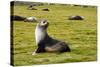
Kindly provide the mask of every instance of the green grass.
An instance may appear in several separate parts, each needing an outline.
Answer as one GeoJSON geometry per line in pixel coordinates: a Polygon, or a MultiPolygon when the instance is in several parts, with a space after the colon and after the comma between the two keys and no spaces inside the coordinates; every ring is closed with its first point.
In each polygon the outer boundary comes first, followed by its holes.
{"type": "Polygon", "coordinates": [[[48,20],[50,24],[49,29],[48,27],[48,32],[50,36],[59,40],[61,40],[69,43],[71,45],[69,45],[72,51],[68,53],[67,52],[59,54],[57,53],[44,53],[38,54],[33,56],[31,55],[32,53],[37,47],[35,43],[35,39],[34,35],[35,27],[37,23],[26,23],[22,21],[14,21],[13,24],[13,43],[13,49],[15,49],[11,52],[15,53],[12,55],[14,60],[14,64],[15,66],[22,65],[28,65],[45,64],[63,63],[76,62],[94,61],[98,60],[97,59],[97,50],[96,52],[97,48],[97,31],[96,27],[97,25],[96,21],[97,23],[96,17],[97,19],[96,12],[96,7],[91,7],[83,8],[78,6],[74,7],[63,5],[46,5],[42,6],[36,6],[35,8],[39,9],[37,10],[27,10],[27,6],[14,6],[14,14],[17,15],[26,16],[24,17],[34,16],[39,19],[44,18],[48,19],[48,20]],[[71,15],[81,15],[85,17],[85,19],[80,21],[74,20],[68,20],[68,16],[70,16],[71,15]],[[43,8],[48,8],[51,10],[48,12],[42,11],[43,8]]]}

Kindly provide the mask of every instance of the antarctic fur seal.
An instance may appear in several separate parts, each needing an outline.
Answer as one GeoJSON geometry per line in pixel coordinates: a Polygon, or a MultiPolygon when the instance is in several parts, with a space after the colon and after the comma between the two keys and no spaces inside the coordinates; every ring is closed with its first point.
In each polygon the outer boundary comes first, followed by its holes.
{"type": "Polygon", "coordinates": [[[69,16],[69,18],[67,19],[72,20],[84,20],[84,17],[82,16],[76,15],[72,15],[74,16],[69,16]]]}
{"type": "Polygon", "coordinates": [[[65,43],[65,42],[54,39],[48,35],[47,30],[47,29],[49,25],[48,21],[45,19],[42,20],[38,23],[36,27],[35,32],[36,43],[38,47],[35,52],[32,53],[33,56],[35,53],[51,52],[70,52],[71,51],[67,43],[65,43]]]}
{"type": "Polygon", "coordinates": [[[23,21],[26,22],[36,22],[37,20],[37,18],[35,17],[28,17],[23,21]]]}
{"type": "Polygon", "coordinates": [[[11,21],[15,20],[18,21],[22,21],[26,19],[27,18],[22,16],[16,15],[11,15],[10,18],[11,16],[11,21]]]}
{"type": "Polygon", "coordinates": [[[51,11],[47,8],[43,8],[45,9],[42,9],[42,11],[51,11]]]}

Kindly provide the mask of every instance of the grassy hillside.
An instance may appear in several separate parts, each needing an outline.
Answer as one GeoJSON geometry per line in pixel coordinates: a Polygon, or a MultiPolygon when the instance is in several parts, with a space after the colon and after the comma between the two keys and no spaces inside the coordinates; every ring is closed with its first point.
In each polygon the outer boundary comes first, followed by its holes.
{"type": "Polygon", "coordinates": [[[44,64],[61,63],[77,62],[92,61],[96,61],[97,44],[96,46],[97,39],[97,35],[96,37],[97,32],[95,31],[97,31],[96,27],[97,23],[95,22],[97,22],[96,17],[97,19],[96,12],[96,8],[91,7],[83,8],[78,6],[74,6],[58,5],[45,5],[43,6],[34,6],[39,10],[27,10],[27,6],[14,6],[14,14],[17,15],[25,16],[26,17],[33,16],[39,19],[44,18],[45,18],[49,21],[50,25],[48,29],[48,32],[50,36],[59,40],[61,40],[69,43],[71,45],[69,45],[72,51],[68,53],[67,52],[59,54],[57,53],[45,53],[39,54],[32,56],[32,53],[37,47],[35,43],[35,39],[34,35],[35,27],[37,23],[28,23],[21,21],[14,21],[13,24],[13,52],[14,54],[12,55],[14,60],[14,65],[18,66],[19,65],[27,65],[44,64]],[[72,16],[70,15],[80,15],[85,17],[85,19],[83,20],[68,20],[68,16],[72,16]],[[49,12],[43,11],[41,10],[44,8],[49,8],[50,10],[49,12]]]}

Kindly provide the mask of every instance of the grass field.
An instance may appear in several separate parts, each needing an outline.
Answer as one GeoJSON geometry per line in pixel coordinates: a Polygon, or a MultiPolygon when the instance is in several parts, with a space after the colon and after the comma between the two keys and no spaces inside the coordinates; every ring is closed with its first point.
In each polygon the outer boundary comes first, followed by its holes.
{"type": "Polygon", "coordinates": [[[34,6],[39,10],[27,10],[27,6],[14,6],[14,14],[17,15],[26,16],[24,17],[34,16],[39,19],[44,18],[45,18],[49,21],[50,25],[48,29],[48,32],[50,36],[59,40],[61,40],[69,43],[71,45],[69,45],[72,51],[68,53],[67,52],[59,54],[57,53],[43,53],[32,56],[32,53],[37,47],[35,43],[35,39],[34,35],[35,27],[37,23],[28,23],[21,21],[14,21],[13,24],[13,56],[14,64],[15,66],[22,65],[28,65],[45,64],[65,63],[74,62],[79,62],[92,61],[96,61],[97,59],[97,47],[97,31],[96,27],[97,25],[96,21],[97,23],[96,17],[97,19],[96,12],[96,7],[90,7],[84,8],[77,6],[70,6],[62,5],[56,4],[58,5],[52,5],[34,6]],[[85,19],[83,20],[68,20],[68,16],[72,16],[70,15],[80,15],[85,17],[85,19]],[[40,10],[44,8],[48,8],[51,10],[48,12],[40,10]]]}

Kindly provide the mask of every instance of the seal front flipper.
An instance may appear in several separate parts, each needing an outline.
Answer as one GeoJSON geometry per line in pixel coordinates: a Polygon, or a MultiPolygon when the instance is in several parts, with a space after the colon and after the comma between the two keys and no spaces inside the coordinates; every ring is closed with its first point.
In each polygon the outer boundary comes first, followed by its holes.
{"type": "Polygon", "coordinates": [[[42,47],[38,47],[36,51],[36,53],[41,53],[45,52],[45,49],[42,47]]]}
{"type": "Polygon", "coordinates": [[[45,51],[44,47],[38,47],[32,54],[32,55],[36,55],[37,53],[41,53],[45,52],[45,51]]]}

